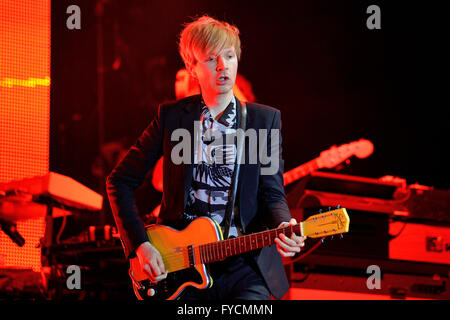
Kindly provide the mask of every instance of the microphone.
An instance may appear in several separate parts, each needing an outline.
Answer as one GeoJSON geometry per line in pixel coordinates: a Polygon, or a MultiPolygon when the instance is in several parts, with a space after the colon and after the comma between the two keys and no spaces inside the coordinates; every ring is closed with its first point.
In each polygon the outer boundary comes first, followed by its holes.
{"type": "Polygon", "coordinates": [[[21,247],[25,244],[25,240],[18,232],[16,226],[16,224],[2,220],[0,220],[1,229],[2,229],[4,233],[8,235],[11,239],[14,242],[20,247],[21,247]]]}

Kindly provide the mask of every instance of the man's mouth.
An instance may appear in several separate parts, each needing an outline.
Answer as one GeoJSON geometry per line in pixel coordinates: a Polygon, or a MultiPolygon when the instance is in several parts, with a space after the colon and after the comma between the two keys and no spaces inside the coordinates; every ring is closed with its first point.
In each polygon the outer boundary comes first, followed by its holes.
{"type": "Polygon", "coordinates": [[[225,75],[218,77],[216,81],[216,84],[219,85],[226,85],[231,81],[230,77],[229,77],[225,75]]]}

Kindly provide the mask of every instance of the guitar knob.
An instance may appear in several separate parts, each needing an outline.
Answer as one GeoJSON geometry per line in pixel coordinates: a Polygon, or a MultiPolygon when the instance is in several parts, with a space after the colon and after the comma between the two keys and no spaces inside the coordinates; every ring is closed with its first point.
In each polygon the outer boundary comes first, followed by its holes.
{"type": "Polygon", "coordinates": [[[148,288],[147,295],[151,297],[155,295],[156,291],[152,288],[150,288],[149,290],[148,288]]]}

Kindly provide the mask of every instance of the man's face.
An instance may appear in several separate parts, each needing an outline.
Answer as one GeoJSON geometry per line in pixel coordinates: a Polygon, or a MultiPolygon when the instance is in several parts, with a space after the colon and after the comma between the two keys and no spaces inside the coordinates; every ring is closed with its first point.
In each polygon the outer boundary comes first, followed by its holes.
{"type": "Polygon", "coordinates": [[[217,52],[210,52],[208,53],[197,50],[194,51],[194,55],[197,61],[195,65],[191,66],[191,74],[198,79],[203,94],[214,95],[225,94],[232,91],[236,79],[238,64],[238,60],[234,47],[229,47],[217,52]]]}

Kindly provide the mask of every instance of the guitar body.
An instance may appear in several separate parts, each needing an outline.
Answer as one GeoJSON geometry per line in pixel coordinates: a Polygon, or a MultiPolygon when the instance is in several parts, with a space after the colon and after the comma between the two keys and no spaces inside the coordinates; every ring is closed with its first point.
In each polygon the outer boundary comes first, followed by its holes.
{"type": "Polygon", "coordinates": [[[130,271],[130,275],[133,281],[133,289],[138,299],[145,300],[149,299],[166,300],[172,300],[178,298],[186,287],[191,286],[200,289],[204,289],[212,286],[212,280],[206,268],[205,264],[199,263],[201,260],[198,251],[194,249],[200,245],[219,241],[223,239],[222,233],[219,225],[212,219],[205,217],[201,217],[196,219],[181,231],[162,225],[152,225],[147,228],[147,233],[151,244],[160,252],[166,269],[168,273],[167,278],[154,284],[149,280],[146,274],[142,272],[138,258],[131,259],[130,271]]]}

